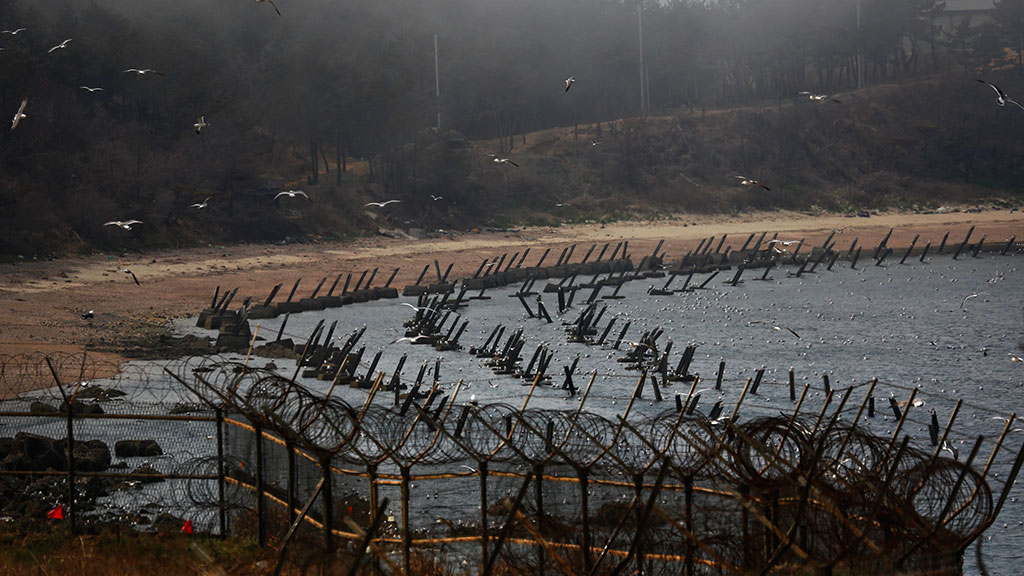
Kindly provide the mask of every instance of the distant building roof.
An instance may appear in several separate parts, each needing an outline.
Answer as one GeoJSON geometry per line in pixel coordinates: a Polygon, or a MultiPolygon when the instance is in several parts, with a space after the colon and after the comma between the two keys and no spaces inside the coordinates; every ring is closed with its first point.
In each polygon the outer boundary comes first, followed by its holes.
{"type": "Polygon", "coordinates": [[[993,9],[995,0],[946,0],[946,5],[945,9],[947,12],[964,11],[981,11],[993,9]]]}

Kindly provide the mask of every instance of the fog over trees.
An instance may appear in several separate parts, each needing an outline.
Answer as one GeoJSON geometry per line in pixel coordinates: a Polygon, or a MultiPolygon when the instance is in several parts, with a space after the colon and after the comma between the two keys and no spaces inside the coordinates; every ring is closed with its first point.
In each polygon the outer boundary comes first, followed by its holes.
{"type": "MultiPolygon", "coordinates": [[[[437,218],[484,210],[489,198],[512,192],[530,195],[533,184],[495,184],[478,174],[488,152],[509,154],[524,133],[562,126],[593,130],[614,120],[701,114],[738,106],[764,108],[792,103],[797,92],[836,93],[872,85],[909,82],[952,72],[966,81],[1015,50],[1017,70],[1024,69],[1024,10],[1020,1],[1000,0],[990,21],[939,31],[944,2],[933,0],[723,0],[717,1],[541,0],[276,0],[281,16],[270,3],[244,0],[154,2],[134,0],[0,0],[0,29],[26,31],[0,35],[0,108],[9,120],[27,96],[26,117],[15,130],[1,130],[0,252],[13,253],[70,245],[125,246],[125,237],[103,222],[134,217],[144,222],[128,247],[212,240],[268,240],[313,229],[343,236],[375,225],[361,207],[369,199],[402,198],[405,219],[437,208],[422,200],[430,194],[462,200],[457,211],[450,205],[437,218]],[[321,186],[317,207],[297,220],[296,209],[270,200],[280,188],[321,186]],[[458,148],[465,141],[495,140],[492,148],[468,154],[458,148]],[[190,204],[214,195],[208,212],[198,216],[190,204]],[[192,127],[202,113],[209,125],[198,135],[192,127]],[[566,92],[564,81],[571,74],[577,82],[566,92]],[[130,68],[155,70],[145,75],[124,71],[130,68]],[[48,51],[69,37],[67,48],[48,51]]],[[[645,135],[624,123],[621,137],[635,144],[610,146],[622,174],[602,176],[639,188],[653,152],[636,143],[645,135]]],[[[1008,158],[966,168],[954,177],[970,178],[981,170],[989,183],[1003,186],[1021,166],[1008,158]]],[[[1024,96],[1019,76],[1001,70],[997,77],[1024,96]]],[[[778,150],[767,155],[779,162],[790,153],[778,150]]]]}

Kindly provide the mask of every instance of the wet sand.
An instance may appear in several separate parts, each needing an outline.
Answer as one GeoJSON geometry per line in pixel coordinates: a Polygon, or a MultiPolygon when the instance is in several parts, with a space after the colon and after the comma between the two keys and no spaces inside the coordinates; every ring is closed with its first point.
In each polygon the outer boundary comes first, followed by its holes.
{"type": "Polygon", "coordinates": [[[553,248],[545,263],[553,264],[563,247],[577,243],[573,261],[578,261],[590,244],[626,240],[634,262],[652,251],[661,239],[669,261],[677,259],[708,237],[729,234],[725,244],[738,248],[750,233],[778,233],[781,239],[803,239],[810,244],[819,244],[835,229],[838,249],[845,249],[856,237],[860,245],[874,248],[891,228],[895,229],[887,245],[896,249],[907,246],[919,234],[918,246],[930,240],[935,246],[948,230],[950,243],[960,242],[971,225],[975,226],[972,243],[985,236],[987,244],[1004,244],[1013,235],[1024,237],[1024,212],[1003,210],[936,214],[882,213],[869,218],[777,212],[738,216],[679,215],[660,221],[567,225],[555,228],[524,228],[513,231],[458,232],[427,239],[392,238],[379,235],[343,243],[275,245],[242,245],[115,255],[107,254],[0,265],[0,356],[36,352],[53,354],[102,349],[104,361],[116,362],[129,343],[146,341],[169,320],[195,314],[209,302],[217,286],[227,289],[239,288],[237,303],[248,295],[262,301],[276,283],[283,283],[281,300],[298,277],[303,279],[295,297],[307,297],[321,278],[352,272],[356,278],[366,269],[380,268],[373,285],[382,285],[396,267],[401,269],[391,285],[400,288],[415,281],[425,266],[431,265],[426,278],[436,278],[432,263],[438,259],[442,270],[454,262],[450,278],[471,276],[484,259],[531,248],[526,265],[535,265],[546,247],[553,248]],[[96,318],[84,321],[79,315],[93,309],[96,318]],[[137,274],[139,286],[123,271],[126,267],[137,274]]]}

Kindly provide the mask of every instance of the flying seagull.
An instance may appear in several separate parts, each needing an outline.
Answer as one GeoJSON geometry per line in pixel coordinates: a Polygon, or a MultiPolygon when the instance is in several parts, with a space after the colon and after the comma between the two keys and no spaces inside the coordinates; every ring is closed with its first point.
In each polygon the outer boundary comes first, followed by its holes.
{"type": "Polygon", "coordinates": [[[200,115],[197,122],[193,125],[197,134],[200,134],[202,129],[208,125],[205,120],[205,115],[200,115]]]}
{"type": "Polygon", "coordinates": [[[568,91],[575,82],[576,81],[574,76],[569,76],[565,81],[565,92],[569,92],[568,91]]]}
{"type": "Polygon", "coordinates": [[[149,73],[153,73],[162,76],[166,75],[164,73],[151,69],[146,68],[146,69],[129,68],[124,70],[123,73],[128,73],[133,72],[140,76],[145,75],[149,73]]]}
{"type": "Polygon", "coordinates": [[[798,240],[784,241],[775,239],[768,242],[769,245],[774,244],[780,244],[786,246],[794,245],[794,244],[798,245],[802,244],[802,241],[798,240]]]}
{"type": "Polygon", "coordinates": [[[735,177],[741,180],[741,185],[748,186],[752,186],[756,185],[769,191],[772,189],[767,186],[754,179],[748,178],[744,176],[737,176],[735,177]]]}
{"type": "Polygon", "coordinates": [[[416,344],[420,342],[425,342],[433,340],[430,336],[424,335],[418,335],[414,337],[400,337],[392,341],[391,344],[393,344],[404,341],[408,341],[412,344],[416,344]]]}
{"type": "Polygon", "coordinates": [[[364,203],[364,207],[368,207],[372,206],[377,207],[384,207],[392,203],[397,203],[401,202],[400,200],[392,199],[382,202],[369,202],[365,204],[364,203]]]}
{"type": "Polygon", "coordinates": [[[1011,362],[1018,363],[1024,363],[1024,358],[1015,354],[1011,353],[1009,353],[1010,358],[1011,362]]]}
{"type": "Polygon", "coordinates": [[[191,207],[199,209],[203,209],[203,208],[207,207],[208,201],[213,197],[211,196],[212,197],[207,197],[205,200],[200,203],[195,203],[190,206],[191,207]]]}
{"type": "Polygon", "coordinates": [[[977,78],[976,81],[990,86],[997,94],[997,103],[1001,108],[1008,102],[1017,105],[1019,108],[1024,109],[1024,105],[1010,98],[1002,89],[991,83],[977,78]]]}
{"type": "Polygon", "coordinates": [[[23,28],[18,28],[12,31],[10,30],[6,30],[0,31],[0,34],[7,34],[16,35],[21,32],[26,30],[28,29],[21,27],[23,28]]]}
{"type": "Polygon", "coordinates": [[[81,318],[84,320],[89,320],[93,319],[95,315],[93,310],[90,310],[85,313],[81,314],[81,318]]]}
{"type": "Polygon", "coordinates": [[[977,297],[981,295],[987,295],[987,292],[979,292],[973,293],[965,296],[960,305],[960,309],[964,309],[965,304],[969,299],[977,297]]]}
{"type": "Polygon", "coordinates": [[[48,50],[48,53],[52,53],[57,50],[66,48],[68,43],[73,39],[69,38],[68,38],[61,43],[53,47],[48,50]]]}
{"type": "Polygon", "coordinates": [[[421,307],[406,303],[403,302],[402,305],[412,308],[414,311],[418,312],[423,311],[436,312],[436,310],[432,308],[426,307],[421,307]]]}
{"type": "Polygon", "coordinates": [[[88,91],[92,93],[95,92],[99,91],[103,91],[105,90],[101,87],[90,87],[86,86],[82,85],[84,86],[80,86],[80,89],[83,89],[88,91]]]}
{"type": "Polygon", "coordinates": [[[279,16],[281,16],[281,12],[280,11],[276,5],[273,0],[254,0],[258,3],[268,2],[268,3],[272,5],[279,16]]]}
{"type": "Polygon", "coordinates": [[[430,198],[434,201],[438,201],[443,199],[443,196],[436,196],[432,194],[430,194],[430,198]]]}
{"type": "Polygon", "coordinates": [[[123,273],[128,274],[131,276],[136,285],[140,285],[140,284],[135,274],[131,270],[127,268],[123,270],[123,273]]]}
{"type": "Polygon", "coordinates": [[[493,158],[493,162],[501,164],[510,164],[516,167],[519,167],[519,165],[513,161],[508,158],[499,157],[493,154],[488,155],[493,158]]]}
{"type": "Polygon", "coordinates": [[[771,326],[773,330],[778,331],[785,330],[789,332],[795,336],[795,337],[800,338],[799,334],[792,329],[786,326],[778,325],[772,322],[764,321],[751,321],[750,324],[765,324],[771,326]]]}
{"type": "Polygon", "coordinates": [[[22,119],[27,117],[24,113],[24,111],[27,106],[27,97],[25,97],[20,105],[19,109],[13,117],[11,131],[15,129],[22,119]]]}
{"type": "Polygon", "coordinates": [[[291,198],[295,198],[297,196],[301,196],[309,200],[310,200],[308,196],[304,191],[298,190],[289,190],[285,191],[282,191],[275,195],[274,200],[276,200],[282,196],[286,196],[291,198]]]}
{"type": "Polygon", "coordinates": [[[143,223],[142,221],[134,220],[130,220],[128,221],[111,221],[104,223],[104,226],[116,225],[126,230],[131,230],[133,225],[143,223]]]}
{"type": "Polygon", "coordinates": [[[591,139],[590,138],[590,142],[592,146],[596,146],[604,143],[602,142],[604,141],[598,141],[591,139]]]}
{"type": "Polygon", "coordinates": [[[817,94],[806,91],[802,91],[797,93],[800,95],[806,95],[810,101],[819,102],[825,102],[827,101],[835,103],[841,103],[839,99],[834,98],[829,95],[825,94],[817,94]]]}

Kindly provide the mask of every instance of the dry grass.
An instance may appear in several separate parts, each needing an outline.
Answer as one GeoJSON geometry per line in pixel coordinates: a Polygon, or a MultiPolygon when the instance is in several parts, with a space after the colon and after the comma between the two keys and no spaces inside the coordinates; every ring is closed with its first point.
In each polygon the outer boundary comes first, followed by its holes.
{"type": "Polygon", "coordinates": [[[90,534],[71,537],[64,525],[49,525],[25,530],[0,530],[0,574],[11,576],[49,576],[73,574],[77,576],[151,576],[155,574],[179,574],[222,573],[234,575],[266,574],[273,563],[270,551],[262,550],[250,543],[236,540],[222,540],[172,532],[144,533],[130,532],[90,534]],[[205,552],[213,561],[212,566],[193,550],[193,544],[205,552]]]}

